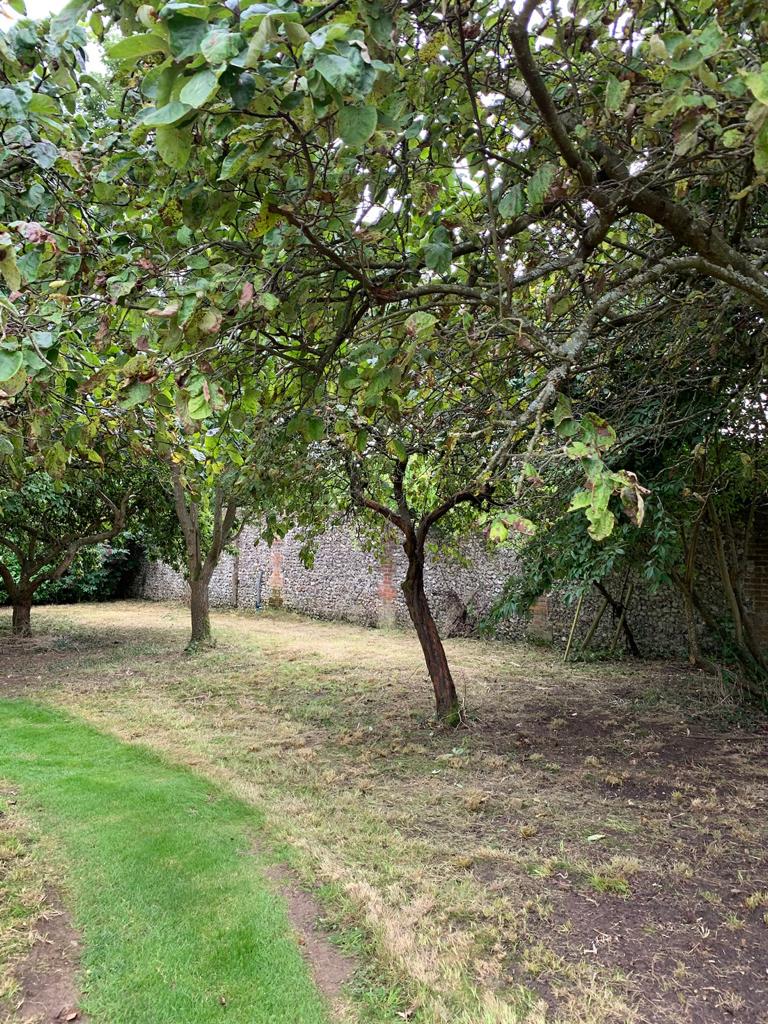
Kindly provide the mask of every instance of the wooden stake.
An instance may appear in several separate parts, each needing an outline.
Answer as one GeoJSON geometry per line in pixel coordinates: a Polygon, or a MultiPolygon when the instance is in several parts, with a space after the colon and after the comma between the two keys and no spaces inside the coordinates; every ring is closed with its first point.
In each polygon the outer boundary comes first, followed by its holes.
{"type": "Polygon", "coordinates": [[[567,661],[570,652],[577,623],[579,618],[583,600],[583,592],[579,597],[577,604],[568,639],[566,648],[563,657],[563,662],[567,661]]]}
{"type": "Polygon", "coordinates": [[[608,599],[604,598],[602,605],[599,609],[590,626],[588,633],[580,645],[579,650],[586,650],[589,646],[606,610],[609,605],[608,599]]]}

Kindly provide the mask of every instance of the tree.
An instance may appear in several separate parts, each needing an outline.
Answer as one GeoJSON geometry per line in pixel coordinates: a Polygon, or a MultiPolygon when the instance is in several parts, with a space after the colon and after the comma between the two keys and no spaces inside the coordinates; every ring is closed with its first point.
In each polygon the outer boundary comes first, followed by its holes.
{"type": "Polygon", "coordinates": [[[176,513],[184,540],[186,557],[185,568],[190,590],[191,632],[189,650],[212,643],[209,610],[209,587],[211,578],[227,544],[234,540],[244,524],[238,518],[238,500],[233,494],[226,495],[221,483],[214,484],[212,491],[189,490],[189,479],[178,462],[171,462],[170,471],[176,513]]]}
{"type": "MultiPolygon", "coordinates": [[[[197,371],[174,376],[172,364],[152,386],[152,404],[144,429],[153,436],[153,450],[164,469],[184,544],[184,569],[190,588],[191,630],[189,650],[210,644],[209,584],[227,545],[234,541],[246,523],[256,522],[263,537],[270,541],[286,528],[281,522],[290,507],[293,522],[301,520],[315,486],[307,477],[303,448],[296,437],[286,437],[284,384],[275,378],[269,362],[257,370],[245,365],[234,379],[225,372],[232,365],[225,362],[223,372],[205,377],[197,371]]],[[[157,353],[154,364],[159,374],[163,358],[157,353]]]]}
{"type": "MultiPolygon", "coordinates": [[[[79,345],[78,328],[89,316],[94,302],[87,288],[77,287],[90,260],[100,251],[94,228],[85,212],[82,191],[88,183],[80,152],[88,137],[88,122],[76,114],[77,97],[90,87],[81,79],[81,55],[87,34],[72,17],[63,16],[39,24],[23,18],[0,35],[0,119],[4,128],[0,160],[0,403],[22,391],[29,377],[49,370],[73,341],[79,345]]],[[[13,11],[23,13],[23,3],[13,0],[13,11]]],[[[72,367],[75,375],[84,367],[72,367]]]]}
{"type": "MultiPolygon", "coordinates": [[[[738,667],[741,684],[762,701],[766,686],[765,653],[760,644],[755,613],[745,596],[746,562],[764,514],[768,489],[765,460],[766,410],[765,330],[761,314],[737,296],[724,304],[717,283],[670,280],[641,297],[644,315],[621,321],[602,336],[590,370],[570,385],[573,407],[599,410],[616,429],[605,458],[614,472],[631,466],[650,488],[644,525],[638,530],[635,516],[605,533],[599,545],[591,544],[581,522],[564,509],[583,506],[574,463],[561,460],[556,474],[542,466],[545,452],[537,462],[549,485],[531,494],[529,508],[540,529],[522,551],[524,575],[510,582],[498,613],[524,612],[538,595],[556,584],[581,594],[611,574],[629,572],[652,587],[675,587],[682,603],[691,663],[710,670],[721,664],[738,667]]],[[[602,524],[589,512],[591,529],[602,524]]]]}
{"type": "MultiPolygon", "coordinates": [[[[759,198],[768,117],[757,6],[745,0],[714,17],[709,4],[645,5],[614,17],[599,3],[586,2],[569,12],[528,0],[519,11],[481,3],[467,6],[422,4],[396,10],[374,2],[307,10],[289,3],[237,11],[199,4],[193,24],[173,6],[136,15],[123,4],[105,4],[127,34],[110,50],[115,61],[142,62],[142,96],[131,90],[137,126],[133,139],[156,150],[178,176],[170,185],[167,219],[189,240],[204,227],[207,245],[226,254],[233,282],[247,268],[264,313],[259,336],[281,337],[284,349],[297,334],[321,367],[339,353],[360,319],[439,308],[442,316],[496,315],[509,345],[526,354],[535,392],[509,427],[510,438],[552,407],[564,386],[579,373],[618,318],[644,316],[642,304],[656,284],[706,279],[724,296],[740,295],[760,311],[767,304],[759,198]],[[323,310],[334,310],[332,332],[323,321],[323,310]]],[[[139,175],[141,144],[126,159],[139,175]]]]}
{"type": "Polygon", "coordinates": [[[113,539],[124,530],[135,497],[126,479],[103,479],[92,471],[82,474],[75,471],[67,474],[68,479],[56,481],[42,471],[23,479],[17,487],[3,486],[0,502],[0,577],[13,607],[12,634],[25,638],[31,635],[30,612],[34,594],[44,583],[60,579],[83,548],[113,539]]]}
{"type": "MultiPolygon", "coordinates": [[[[534,472],[529,461],[542,443],[542,428],[535,420],[509,437],[509,422],[517,422],[517,410],[536,397],[536,385],[526,381],[527,355],[505,345],[504,331],[495,321],[466,316],[440,324],[434,314],[403,310],[399,317],[389,316],[385,327],[363,320],[357,328],[361,339],[346,346],[336,384],[323,397],[315,418],[302,413],[296,427],[320,441],[325,427],[325,444],[337,453],[333,468],[344,480],[354,506],[383,518],[400,533],[409,565],[402,586],[408,610],[421,645],[434,690],[438,719],[454,723],[461,712],[453,679],[424,587],[425,557],[431,533],[440,529],[442,545],[488,521],[494,540],[512,531],[526,534],[535,528],[518,510],[525,506],[524,487],[534,472]]],[[[596,416],[581,424],[579,436],[592,437],[592,449],[571,430],[571,447],[580,445],[579,454],[591,457],[586,470],[592,489],[611,495],[624,489],[626,501],[637,494],[637,482],[627,475],[608,472],[600,456],[606,445],[599,432],[615,437],[596,416]]],[[[561,426],[569,418],[561,405],[561,426]]]]}
{"type": "Polygon", "coordinates": [[[646,549],[647,575],[656,574],[678,589],[685,613],[691,663],[711,668],[711,655],[739,665],[754,692],[764,693],[768,676],[765,652],[760,647],[755,620],[744,593],[746,561],[765,506],[768,481],[765,459],[766,413],[765,329],[762,316],[738,297],[725,303],[714,284],[694,287],[665,289],[656,296],[656,318],[624,327],[609,358],[595,371],[587,386],[617,426],[621,440],[620,459],[631,459],[653,490],[652,528],[648,537],[636,539],[635,546],[646,549]],[[699,622],[705,625],[709,656],[703,656],[699,641],[699,622]]]}

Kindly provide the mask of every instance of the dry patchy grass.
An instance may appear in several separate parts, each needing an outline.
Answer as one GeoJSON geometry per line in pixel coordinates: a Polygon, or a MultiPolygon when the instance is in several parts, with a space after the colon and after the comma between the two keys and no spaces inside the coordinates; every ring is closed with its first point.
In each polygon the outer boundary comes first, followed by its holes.
{"type": "Polygon", "coordinates": [[[533,647],[456,639],[446,645],[471,717],[469,728],[437,732],[430,723],[430,692],[418,647],[411,635],[315,621],[283,613],[219,613],[214,617],[219,646],[194,656],[182,655],[187,629],[186,610],[175,605],[121,604],[40,610],[36,613],[39,640],[0,649],[0,691],[39,695],[130,741],[147,745],[226,784],[266,812],[269,832],[306,880],[315,880],[339,939],[372,965],[358,987],[357,1012],[361,1020],[457,1024],[556,1024],[708,1024],[721,1021],[768,1022],[766,890],[766,731],[762,723],[737,723],[704,678],[670,664],[564,665],[555,655],[533,647]]]}
{"type": "Polygon", "coordinates": [[[14,791],[0,782],[0,1022],[10,1021],[20,997],[20,990],[16,969],[35,942],[34,926],[46,899],[40,868],[32,855],[35,846],[31,833],[24,826],[16,812],[14,791]]]}

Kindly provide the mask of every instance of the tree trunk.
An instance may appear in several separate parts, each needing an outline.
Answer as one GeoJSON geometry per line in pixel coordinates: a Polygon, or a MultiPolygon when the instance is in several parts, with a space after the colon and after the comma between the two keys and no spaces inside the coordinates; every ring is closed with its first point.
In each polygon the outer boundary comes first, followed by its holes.
{"type": "Polygon", "coordinates": [[[209,610],[209,580],[205,577],[190,580],[191,637],[189,645],[190,649],[211,644],[211,632],[209,610]]]}
{"type": "Polygon", "coordinates": [[[408,610],[420,642],[434,691],[437,719],[447,724],[456,725],[460,718],[459,701],[442,642],[432,615],[424,589],[424,556],[413,539],[408,539],[403,545],[409,560],[408,570],[402,586],[408,610]]]}
{"type": "Polygon", "coordinates": [[[711,662],[703,657],[699,641],[693,597],[687,583],[684,585],[678,584],[683,601],[688,643],[688,660],[691,665],[712,674],[716,673],[717,667],[711,662]]]}
{"type": "Polygon", "coordinates": [[[19,598],[13,603],[12,622],[12,635],[20,637],[29,637],[32,635],[30,618],[31,608],[31,596],[24,596],[19,598]]]}

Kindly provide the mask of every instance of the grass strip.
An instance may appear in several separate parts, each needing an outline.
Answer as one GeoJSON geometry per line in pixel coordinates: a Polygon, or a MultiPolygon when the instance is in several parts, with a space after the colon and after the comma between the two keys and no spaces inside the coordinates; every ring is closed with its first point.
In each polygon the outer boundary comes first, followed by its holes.
{"type": "Polygon", "coordinates": [[[23,700],[0,701],[0,777],[20,787],[20,809],[46,833],[77,925],[83,936],[83,1007],[95,1024],[241,1024],[328,1024],[326,1009],[290,931],[282,902],[270,889],[262,874],[263,858],[253,855],[253,838],[261,822],[258,813],[192,773],[170,765],[143,748],[123,744],[70,717],[23,700]]]}

